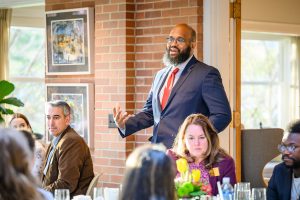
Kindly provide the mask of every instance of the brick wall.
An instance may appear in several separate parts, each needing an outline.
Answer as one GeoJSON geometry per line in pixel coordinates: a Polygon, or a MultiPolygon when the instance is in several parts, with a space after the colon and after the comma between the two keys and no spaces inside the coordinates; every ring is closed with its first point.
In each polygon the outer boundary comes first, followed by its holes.
{"type": "Polygon", "coordinates": [[[94,131],[93,135],[94,141],[94,147],[91,151],[93,156],[94,166],[94,170],[98,173],[103,172],[104,174],[101,179],[105,186],[118,187],[123,177],[125,162],[127,156],[136,146],[145,143],[151,134],[152,129],[141,131],[136,134],[124,139],[120,137],[116,129],[108,129],[108,114],[112,112],[112,107],[118,102],[123,109],[132,113],[137,112],[142,108],[150,89],[153,77],[158,70],[162,68],[162,57],[166,44],[165,39],[168,35],[171,28],[178,23],[189,23],[197,32],[197,48],[195,55],[202,61],[202,31],[203,13],[202,0],[181,0],[175,1],[153,0],[97,0],[93,1],[89,0],[46,0],[46,11],[85,7],[95,7],[95,37],[94,41],[95,49],[94,55],[95,59],[94,74],[90,75],[62,76],[46,76],[46,82],[71,82],[94,83],[95,89],[94,94],[95,98],[94,131]]]}

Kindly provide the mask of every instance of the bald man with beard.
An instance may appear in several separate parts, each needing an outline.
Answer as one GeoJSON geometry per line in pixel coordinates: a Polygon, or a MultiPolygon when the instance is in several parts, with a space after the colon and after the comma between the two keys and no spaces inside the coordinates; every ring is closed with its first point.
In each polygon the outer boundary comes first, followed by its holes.
{"type": "Polygon", "coordinates": [[[171,30],[167,39],[166,50],[163,58],[163,62],[165,66],[162,70],[158,71],[155,77],[150,91],[148,97],[142,110],[134,115],[123,112],[119,105],[113,108],[114,119],[118,127],[121,137],[126,137],[140,130],[153,126],[153,135],[149,140],[153,143],[163,143],[167,148],[171,148],[177,133],[179,126],[187,116],[193,113],[200,113],[208,117],[218,132],[222,131],[227,127],[231,120],[231,109],[224,89],[219,71],[215,68],[205,64],[196,59],[193,54],[196,47],[196,33],[194,29],[186,24],[178,24],[171,30]]]}

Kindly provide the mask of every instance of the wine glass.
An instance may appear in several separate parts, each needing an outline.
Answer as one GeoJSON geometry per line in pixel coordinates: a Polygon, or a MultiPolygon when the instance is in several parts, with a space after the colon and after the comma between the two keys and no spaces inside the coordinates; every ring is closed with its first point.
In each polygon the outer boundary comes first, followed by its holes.
{"type": "Polygon", "coordinates": [[[93,193],[94,191],[93,196],[93,200],[104,200],[104,188],[102,187],[99,188],[95,187],[93,193]]]}

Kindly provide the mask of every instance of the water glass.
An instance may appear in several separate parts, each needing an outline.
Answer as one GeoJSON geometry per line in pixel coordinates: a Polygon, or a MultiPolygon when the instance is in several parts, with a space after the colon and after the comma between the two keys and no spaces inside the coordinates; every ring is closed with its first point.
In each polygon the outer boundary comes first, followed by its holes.
{"type": "Polygon", "coordinates": [[[111,200],[119,200],[119,192],[120,194],[119,188],[111,188],[105,187],[104,190],[104,199],[111,200]]]}
{"type": "Polygon", "coordinates": [[[70,200],[70,194],[68,189],[56,189],[54,193],[54,199],[57,200],[70,200]]]}
{"type": "Polygon", "coordinates": [[[249,190],[237,190],[236,194],[235,195],[235,200],[250,200],[251,198],[251,191],[249,190]]]}
{"type": "Polygon", "coordinates": [[[100,187],[102,188],[99,188],[95,187],[93,193],[93,200],[104,200],[104,188],[100,187]]]}
{"type": "Polygon", "coordinates": [[[252,199],[255,200],[266,200],[266,189],[264,188],[252,188],[252,199]]]}
{"type": "Polygon", "coordinates": [[[237,200],[250,200],[251,196],[251,194],[250,183],[248,182],[240,182],[242,183],[238,183],[235,185],[234,192],[234,199],[237,200]]]}
{"type": "Polygon", "coordinates": [[[235,186],[235,190],[250,190],[250,182],[238,182],[240,183],[236,183],[235,186]]]}

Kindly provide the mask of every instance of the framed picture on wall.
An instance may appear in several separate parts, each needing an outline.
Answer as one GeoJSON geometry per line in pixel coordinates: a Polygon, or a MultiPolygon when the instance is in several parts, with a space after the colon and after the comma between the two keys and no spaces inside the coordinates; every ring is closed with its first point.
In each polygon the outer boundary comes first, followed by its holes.
{"type": "Polygon", "coordinates": [[[93,42],[94,32],[94,12],[93,8],[81,8],[77,9],[73,9],[53,11],[46,12],[46,16],[47,54],[46,75],[58,75],[91,74],[92,72],[94,48],[93,42]]]}
{"type": "MultiPolygon", "coordinates": [[[[46,97],[47,101],[63,100],[67,102],[70,106],[72,111],[71,114],[71,120],[70,125],[80,136],[84,138],[87,144],[91,147],[92,145],[92,138],[91,138],[93,131],[93,109],[94,107],[92,103],[93,102],[93,84],[84,83],[74,84],[61,84],[57,83],[55,84],[46,84],[46,97]]],[[[49,140],[51,139],[49,134],[47,134],[49,140]]]]}

